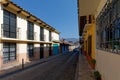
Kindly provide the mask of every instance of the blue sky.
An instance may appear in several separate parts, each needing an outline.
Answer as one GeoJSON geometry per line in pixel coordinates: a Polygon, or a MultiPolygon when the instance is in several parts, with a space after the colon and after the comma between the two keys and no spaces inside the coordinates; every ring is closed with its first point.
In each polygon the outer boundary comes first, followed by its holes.
{"type": "Polygon", "coordinates": [[[63,38],[78,38],[78,24],[77,9],[77,0],[10,0],[12,1],[20,6],[24,9],[31,13],[45,22],[52,26],[60,32],[61,32],[60,37],[63,38]]]}

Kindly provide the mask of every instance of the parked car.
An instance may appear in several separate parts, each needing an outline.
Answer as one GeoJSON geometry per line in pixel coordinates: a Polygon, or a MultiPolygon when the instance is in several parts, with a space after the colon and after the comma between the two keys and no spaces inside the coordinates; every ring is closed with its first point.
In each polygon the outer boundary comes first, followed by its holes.
{"type": "Polygon", "coordinates": [[[76,48],[72,51],[75,52],[79,52],[79,50],[80,49],[76,48]]]}

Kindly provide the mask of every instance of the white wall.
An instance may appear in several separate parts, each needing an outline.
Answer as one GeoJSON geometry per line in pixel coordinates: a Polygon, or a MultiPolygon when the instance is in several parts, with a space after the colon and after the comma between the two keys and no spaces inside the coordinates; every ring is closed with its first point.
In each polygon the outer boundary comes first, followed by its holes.
{"type": "Polygon", "coordinates": [[[36,41],[40,41],[40,26],[36,24],[34,24],[34,36],[35,36],[34,40],[36,41]]]}
{"type": "Polygon", "coordinates": [[[26,20],[21,17],[17,16],[17,28],[19,28],[19,39],[24,40],[28,39],[27,38],[27,20],[26,20]]]}
{"type": "Polygon", "coordinates": [[[19,43],[21,44],[17,44],[17,53],[20,54],[27,54],[27,44],[25,44],[19,43]]]}
{"type": "Polygon", "coordinates": [[[40,50],[40,44],[34,44],[34,52],[39,52],[40,50]]]}
{"type": "Polygon", "coordinates": [[[1,36],[1,32],[2,34],[1,30],[1,26],[3,23],[3,9],[0,3],[0,38],[1,36]]]}
{"type": "Polygon", "coordinates": [[[96,70],[97,70],[101,73],[102,77],[102,80],[120,80],[120,55],[118,54],[107,52],[100,50],[96,50],[96,70]]]}
{"type": "Polygon", "coordinates": [[[54,32],[52,32],[52,40],[58,40],[59,42],[59,34],[58,34],[54,32]]]}
{"type": "Polygon", "coordinates": [[[49,42],[49,30],[45,29],[44,30],[44,38],[46,42],[49,42]]]}
{"type": "MultiPolygon", "coordinates": [[[[3,24],[3,9],[0,3],[0,39],[1,37],[1,24],[3,24]]],[[[0,43],[0,56],[4,55],[2,54],[3,52],[2,47],[2,43],[0,43]]],[[[0,64],[1,66],[1,61],[0,64]]]]}

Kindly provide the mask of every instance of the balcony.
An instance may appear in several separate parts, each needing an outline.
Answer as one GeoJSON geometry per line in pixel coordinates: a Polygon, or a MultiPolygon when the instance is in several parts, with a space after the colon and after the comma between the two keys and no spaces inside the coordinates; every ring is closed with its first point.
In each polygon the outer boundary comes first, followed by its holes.
{"type": "Polygon", "coordinates": [[[15,32],[11,32],[11,33],[10,32],[11,31],[5,31],[8,32],[9,34],[5,33],[4,32],[3,26],[4,27],[2,23],[1,26],[1,39],[5,39],[10,40],[8,39],[12,40],[16,40],[20,39],[20,28],[16,28],[16,32],[15,32]],[[13,33],[15,34],[12,35],[12,34],[13,33]],[[10,33],[11,35],[10,37],[10,33]]]}
{"type": "MultiPolygon", "coordinates": [[[[48,41],[47,42],[47,38],[46,35],[45,35],[41,37],[42,39],[43,40],[38,40],[40,39],[37,34],[37,32],[34,32],[33,37],[30,38],[32,39],[28,39],[27,33],[29,32],[27,31],[22,32],[22,29],[20,28],[16,28],[15,37],[15,39],[13,36],[13,38],[6,36],[5,35],[3,27],[4,27],[2,23],[1,25],[1,30],[0,37],[2,42],[23,42],[28,43],[26,42],[31,43],[39,43],[37,44],[42,43],[48,43],[46,44],[51,43],[53,43],[48,41]]],[[[29,37],[30,37],[30,36],[29,35],[29,37]]]]}

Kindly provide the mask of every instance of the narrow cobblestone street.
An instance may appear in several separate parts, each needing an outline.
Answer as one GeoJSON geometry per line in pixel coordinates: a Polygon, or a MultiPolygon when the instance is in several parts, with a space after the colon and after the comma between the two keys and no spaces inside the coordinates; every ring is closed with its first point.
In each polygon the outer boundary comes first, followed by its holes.
{"type": "Polygon", "coordinates": [[[66,53],[68,54],[64,54],[56,57],[57,58],[52,59],[49,61],[38,65],[25,70],[17,73],[13,74],[1,79],[0,80],[74,80],[75,78],[76,64],[78,60],[78,53],[66,53]]]}

